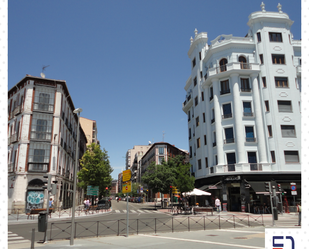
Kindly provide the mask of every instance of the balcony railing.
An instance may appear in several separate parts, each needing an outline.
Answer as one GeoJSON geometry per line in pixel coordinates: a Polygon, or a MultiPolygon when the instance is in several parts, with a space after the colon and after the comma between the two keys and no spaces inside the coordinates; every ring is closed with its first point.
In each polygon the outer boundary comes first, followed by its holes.
{"type": "Polygon", "coordinates": [[[33,110],[36,111],[51,112],[55,111],[54,110],[54,105],[52,104],[48,104],[44,103],[34,102],[33,110]]]}
{"type": "Polygon", "coordinates": [[[15,163],[11,162],[12,163],[8,163],[8,172],[14,172],[15,163]]]}
{"type": "Polygon", "coordinates": [[[224,141],[225,144],[234,143],[235,141],[235,139],[234,138],[230,138],[225,140],[224,141]]]}
{"type": "Polygon", "coordinates": [[[30,138],[32,140],[38,140],[51,141],[51,132],[45,132],[35,131],[31,131],[30,138]]]}
{"type": "Polygon", "coordinates": [[[250,170],[253,171],[262,171],[262,164],[254,163],[250,163],[250,170]]]}
{"type": "Polygon", "coordinates": [[[251,67],[252,69],[251,64],[247,63],[241,63],[240,61],[240,68],[243,69],[251,69],[251,67]]]}
{"type": "Polygon", "coordinates": [[[263,171],[267,172],[272,171],[277,171],[279,170],[277,165],[274,165],[269,163],[265,163],[261,164],[262,163],[244,163],[242,164],[237,164],[219,165],[215,165],[213,166],[214,170],[212,173],[210,170],[210,173],[215,174],[224,174],[228,172],[234,172],[247,174],[245,173],[249,172],[263,171]]]}
{"type": "Polygon", "coordinates": [[[246,137],[246,142],[256,142],[256,138],[254,138],[246,137]]]}
{"type": "Polygon", "coordinates": [[[191,98],[191,94],[187,96],[185,102],[184,100],[183,105],[184,107],[191,98]]]}
{"type": "Polygon", "coordinates": [[[251,112],[243,112],[243,116],[246,117],[252,117],[253,115],[253,113],[251,112]]]}
{"type": "Polygon", "coordinates": [[[216,142],[213,142],[213,147],[217,146],[216,145],[216,142]]]}
{"type": "Polygon", "coordinates": [[[220,93],[220,95],[222,95],[230,93],[230,89],[224,89],[226,90],[221,90],[220,93]]]}
{"type": "Polygon", "coordinates": [[[222,117],[224,119],[228,118],[232,118],[232,113],[227,113],[229,114],[223,114],[222,117]]]}
{"type": "Polygon", "coordinates": [[[21,105],[17,106],[13,111],[13,115],[15,116],[21,112],[21,105]]]}
{"type": "Polygon", "coordinates": [[[28,171],[31,172],[47,172],[48,164],[49,163],[35,162],[29,162],[28,165],[28,171]]]}
{"type": "Polygon", "coordinates": [[[250,88],[241,88],[241,92],[251,92],[252,89],[250,88]]]}
{"type": "Polygon", "coordinates": [[[212,119],[211,120],[211,124],[215,122],[215,118],[214,118],[212,119]]]}

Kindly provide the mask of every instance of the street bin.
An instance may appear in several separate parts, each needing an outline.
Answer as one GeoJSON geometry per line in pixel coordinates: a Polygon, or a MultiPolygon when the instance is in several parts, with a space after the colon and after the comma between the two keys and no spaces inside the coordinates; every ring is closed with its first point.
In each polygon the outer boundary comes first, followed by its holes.
{"type": "Polygon", "coordinates": [[[47,229],[47,211],[43,211],[39,213],[38,220],[38,231],[41,232],[45,232],[47,229]]]}
{"type": "Polygon", "coordinates": [[[278,212],[277,208],[273,208],[273,214],[274,220],[278,220],[278,212]]]}

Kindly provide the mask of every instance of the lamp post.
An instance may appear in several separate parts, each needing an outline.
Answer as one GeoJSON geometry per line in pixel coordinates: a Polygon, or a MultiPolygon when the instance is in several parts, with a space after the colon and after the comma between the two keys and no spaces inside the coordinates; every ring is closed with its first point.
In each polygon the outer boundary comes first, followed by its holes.
{"type": "Polygon", "coordinates": [[[75,205],[76,197],[75,199],[76,193],[76,187],[77,169],[78,155],[79,150],[78,146],[79,142],[79,129],[80,113],[82,112],[82,108],[78,108],[74,110],[73,113],[78,115],[77,135],[76,145],[75,162],[74,172],[73,187],[73,204],[72,209],[71,228],[71,232],[70,245],[74,245],[74,240],[75,222],[75,205]]]}

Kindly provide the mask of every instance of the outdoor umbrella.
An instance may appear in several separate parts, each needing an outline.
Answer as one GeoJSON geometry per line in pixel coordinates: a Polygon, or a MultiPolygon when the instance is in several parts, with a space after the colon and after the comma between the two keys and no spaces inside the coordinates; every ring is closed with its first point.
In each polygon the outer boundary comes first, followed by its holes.
{"type": "Polygon", "coordinates": [[[205,191],[199,190],[201,189],[194,188],[193,191],[189,192],[184,192],[183,194],[186,196],[195,196],[195,204],[196,202],[196,196],[201,196],[206,195],[204,196],[209,196],[212,194],[210,193],[205,191]]]}

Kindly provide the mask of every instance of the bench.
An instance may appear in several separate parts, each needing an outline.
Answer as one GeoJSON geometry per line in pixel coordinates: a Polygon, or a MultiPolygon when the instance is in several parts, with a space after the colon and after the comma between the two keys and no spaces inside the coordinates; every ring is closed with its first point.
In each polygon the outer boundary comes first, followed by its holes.
{"type": "Polygon", "coordinates": [[[211,212],[211,215],[213,215],[213,207],[194,207],[193,209],[193,213],[196,214],[198,212],[204,212],[208,213],[206,212],[211,212]]]}
{"type": "MultiPolygon", "coordinates": [[[[33,219],[33,216],[30,216],[31,215],[38,214],[43,211],[46,211],[46,208],[40,208],[38,209],[31,209],[29,213],[26,213],[26,215],[28,215],[27,219],[29,219],[29,216],[33,219]]],[[[51,218],[51,213],[53,212],[54,208],[49,208],[49,213],[51,218]]]]}

